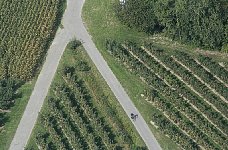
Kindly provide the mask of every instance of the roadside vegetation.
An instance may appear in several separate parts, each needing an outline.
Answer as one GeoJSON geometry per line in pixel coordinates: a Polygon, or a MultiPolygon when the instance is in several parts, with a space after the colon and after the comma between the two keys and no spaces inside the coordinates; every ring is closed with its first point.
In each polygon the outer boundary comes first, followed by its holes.
{"type": "MultiPolygon", "coordinates": [[[[145,119],[163,149],[177,149],[180,147],[187,149],[227,149],[227,146],[223,143],[227,143],[227,110],[228,106],[227,101],[227,82],[227,70],[226,66],[228,58],[226,53],[212,52],[201,50],[195,46],[200,46],[204,47],[204,45],[198,45],[189,40],[185,46],[177,41],[185,42],[178,39],[175,41],[169,38],[168,31],[165,33],[164,28],[156,28],[159,30],[150,33],[143,29],[138,27],[133,23],[127,24],[128,18],[120,19],[120,15],[124,15],[134,22],[134,17],[146,17],[150,12],[149,8],[141,14],[136,12],[143,12],[138,9],[129,8],[128,14],[122,10],[125,6],[121,6],[118,0],[101,1],[99,0],[86,0],[83,10],[83,17],[87,27],[96,45],[123,86],[145,119]],[[117,14],[117,5],[121,7],[117,14]]],[[[140,7],[145,4],[154,2],[147,1],[140,3],[140,1],[132,1],[136,7],[140,7]]],[[[141,20],[137,20],[139,24],[146,22],[141,20]]],[[[225,52],[224,46],[220,47],[225,52]]],[[[151,18],[146,21],[153,21],[151,18]]],[[[205,49],[210,49],[206,45],[205,49]]]]}
{"type": "Polygon", "coordinates": [[[63,55],[58,68],[44,105],[27,147],[27,149],[73,149],[146,149],[146,148],[140,137],[116,99],[92,62],[89,58],[85,51],[78,41],[74,41],[69,43],[63,55]]]}
{"type": "Polygon", "coordinates": [[[0,25],[0,76],[0,145],[0,149],[8,149],[10,143],[15,132],[33,88],[37,74],[39,71],[51,42],[55,35],[61,20],[65,5],[65,0],[52,0],[48,1],[44,0],[38,1],[31,0],[17,1],[13,1],[1,0],[0,3],[0,25]]]}

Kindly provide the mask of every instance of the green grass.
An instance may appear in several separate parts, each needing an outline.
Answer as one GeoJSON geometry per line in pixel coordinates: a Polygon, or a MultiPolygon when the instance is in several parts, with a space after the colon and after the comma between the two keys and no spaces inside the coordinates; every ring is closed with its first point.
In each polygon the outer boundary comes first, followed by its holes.
{"type": "Polygon", "coordinates": [[[100,0],[86,0],[83,10],[83,17],[86,24],[88,30],[92,36],[93,40],[112,70],[119,80],[134,103],[141,113],[148,124],[153,133],[163,149],[168,149],[166,150],[174,149],[178,149],[177,145],[168,138],[162,134],[153,126],[149,122],[151,121],[151,117],[152,112],[157,111],[157,110],[147,103],[141,95],[145,91],[146,85],[142,83],[140,79],[134,75],[129,72],[125,67],[118,62],[106,51],[105,44],[105,39],[111,38],[116,40],[122,42],[126,40],[130,40],[139,43],[150,40],[151,37],[144,33],[135,31],[135,30],[127,28],[126,26],[121,24],[115,16],[113,9],[113,4],[116,0],[110,0],[106,1],[100,0]]]}
{"type": "Polygon", "coordinates": [[[15,105],[9,110],[12,112],[7,113],[7,117],[9,117],[9,119],[6,123],[3,129],[0,133],[0,150],[4,150],[8,149],[11,142],[16,131],[18,125],[25,109],[27,103],[32,92],[35,82],[35,80],[25,84],[21,87],[18,89],[18,93],[21,94],[21,97],[16,99],[15,101],[15,105]]]}
{"type": "MultiPolygon", "coordinates": [[[[118,113],[117,115],[124,124],[125,128],[132,137],[135,144],[139,146],[145,146],[145,145],[141,138],[138,134],[133,125],[127,117],[124,111],[118,102],[105,81],[104,80],[98,71],[95,66],[86,53],[82,47],[79,47],[78,51],[76,55],[70,49],[66,49],[62,57],[52,84],[47,97],[45,100],[44,104],[41,111],[42,114],[48,113],[48,110],[47,99],[53,95],[53,93],[51,89],[54,88],[56,84],[60,84],[64,82],[62,79],[60,70],[61,71],[62,70],[64,66],[71,66],[75,65],[79,61],[84,61],[88,62],[88,63],[91,68],[92,73],[79,73],[79,76],[82,77],[90,91],[93,91],[93,96],[97,98],[98,98],[103,94],[101,93],[105,93],[105,95],[108,95],[108,99],[111,105],[118,113]]],[[[28,143],[27,148],[30,149],[32,148],[37,149],[37,147],[35,141],[35,137],[38,132],[43,130],[42,123],[40,123],[40,115],[33,131],[30,139],[28,143]]]]}

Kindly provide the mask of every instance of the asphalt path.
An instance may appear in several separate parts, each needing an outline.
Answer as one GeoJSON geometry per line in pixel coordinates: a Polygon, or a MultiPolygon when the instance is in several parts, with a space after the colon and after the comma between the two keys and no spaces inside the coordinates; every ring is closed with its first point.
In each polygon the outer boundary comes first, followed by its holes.
{"type": "Polygon", "coordinates": [[[74,38],[81,40],[86,51],[107,83],[128,116],[131,120],[139,134],[142,138],[145,143],[150,150],[161,150],[160,146],[143,118],[128,96],[124,89],[119,82],[100,53],[97,49],[85,27],[82,20],[81,15],[82,8],[85,0],[67,0],[67,7],[62,19],[63,29],[59,29],[51,45],[47,55],[46,60],[40,73],[31,96],[25,110],[21,120],[15,134],[9,149],[12,150],[22,150],[26,145],[32,132],[33,127],[34,127],[39,113],[43,104],[45,98],[47,94],[62,55],[66,46],[68,42],[74,38]],[[130,117],[130,113],[138,114],[138,117],[136,121],[133,121],[130,117]]]}

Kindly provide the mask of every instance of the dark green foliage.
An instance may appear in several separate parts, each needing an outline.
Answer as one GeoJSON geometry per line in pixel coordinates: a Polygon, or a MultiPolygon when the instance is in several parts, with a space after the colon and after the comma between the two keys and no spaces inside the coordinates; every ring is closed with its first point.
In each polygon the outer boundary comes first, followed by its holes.
{"type": "Polygon", "coordinates": [[[0,112],[0,127],[2,127],[5,123],[7,119],[7,116],[6,118],[5,113],[0,112]]]}
{"type": "Polygon", "coordinates": [[[225,51],[228,50],[227,42],[228,44],[228,27],[227,22],[228,14],[227,16],[228,5],[227,1],[217,0],[212,1],[210,0],[201,1],[195,0],[184,0],[180,1],[174,0],[151,0],[153,1],[145,0],[138,1],[136,0],[127,0],[126,4],[119,7],[117,15],[122,21],[131,27],[135,27],[148,33],[154,33],[158,29],[163,29],[164,33],[173,39],[179,40],[179,41],[192,44],[196,46],[200,46],[205,48],[218,49],[225,51]]]}
{"type": "Polygon", "coordinates": [[[173,27],[174,33],[173,37],[180,40],[180,41],[193,43],[194,45],[201,46],[208,48],[221,48],[225,39],[224,28],[225,30],[224,24],[223,26],[222,18],[220,10],[220,4],[218,0],[210,1],[197,1],[188,0],[186,1],[177,1],[175,5],[175,9],[176,23],[173,27]]]}
{"type": "Polygon", "coordinates": [[[63,72],[62,73],[66,75],[68,74],[72,75],[75,71],[75,68],[73,67],[64,67],[63,72]]]}
{"type": "Polygon", "coordinates": [[[6,52],[6,51],[5,47],[1,46],[0,47],[0,62],[1,60],[4,56],[6,52]]]}
{"type": "Polygon", "coordinates": [[[164,30],[165,31],[169,31],[167,32],[171,35],[173,35],[175,34],[175,30],[174,30],[177,20],[175,14],[176,13],[175,8],[175,0],[157,0],[154,5],[156,5],[153,7],[157,8],[154,10],[158,20],[159,24],[165,27],[164,30]]]}
{"type": "Polygon", "coordinates": [[[79,63],[78,61],[77,68],[79,71],[90,71],[91,67],[89,66],[87,62],[83,61],[80,61],[79,63]]]}
{"type": "Polygon", "coordinates": [[[152,117],[155,123],[157,124],[164,134],[170,134],[170,138],[175,141],[179,143],[180,145],[181,146],[186,149],[192,149],[196,150],[201,148],[191,139],[182,132],[179,128],[172,124],[171,125],[169,121],[165,116],[158,114],[152,114],[152,117]]]}
{"type": "Polygon", "coordinates": [[[9,109],[9,107],[13,105],[16,94],[15,94],[18,87],[18,82],[12,79],[2,79],[4,80],[0,80],[0,109],[9,109]]]}
{"type": "Polygon", "coordinates": [[[75,39],[73,40],[70,42],[69,41],[68,48],[69,48],[73,50],[74,50],[80,46],[81,45],[82,45],[81,41],[75,39]]]}
{"type": "MultiPolygon", "coordinates": [[[[81,149],[116,149],[113,147],[124,149],[124,144],[131,148],[131,146],[135,149],[142,150],[146,147],[139,147],[133,144],[131,137],[124,129],[122,126],[122,124],[117,117],[115,112],[109,113],[112,109],[107,100],[108,97],[104,95],[102,97],[106,100],[98,99],[94,99],[92,92],[88,88],[88,84],[78,75],[77,66],[66,66],[61,73],[64,83],[55,85],[54,92],[56,96],[48,98],[48,106],[49,110],[46,114],[42,114],[41,121],[46,131],[37,132],[36,141],[42,148],[47,149],[70,149],[74,148],[81,149]],[[109,123],[110,119],[116,126],[112,128],[111,124],[109,123]],[[101,108],[105,110],[105,116],[100,110],[101,108]],[[92,102],[96,101],[96,105],[92,102]]],[[[79,63],[84,64],[88,67],[90,67],[86,61],[79,61],[79,63]]]]}
{"type": "Polygon", "coordinates": [[[6,114],[10,108],[11,107],[13,106],[15,98],[18,97],[18,93],[17,95],[16,92],[20,85],[20,82],[17,81],[12,79],[0,79],[0,127],[4,126],[4,125],[8,119],[8,116],[7,118],[6,114]]]}
{"type": "Polygon", "coordinates": [[[127,0],[125,5],[123,6],[117,7],[117,11],[116,11],[120,19],[130,27],[135,27],[141,30],[149,33],[153,33],[157,28],[158,30],[158,24],[157,19],[154,12],[154,1],[152,0],[139,0],[141,1],[135,0],[127,0]]]}
{"type": "Polygon", "coordinates": [[[57,75],[59,79],[54,81],[53,85],[50,90],[51,92],[47,100],[47,104],[42,112],[39,120],[38,121],[39,126],[35,129],[34,146],[43,149],[53,149],[51,150],[60,149],[124,149],[145,150],[146,148],[135,145],[132,135],[133,130],[128,130],[129,126],[125,126],[125,120],[122,120],[118,113],[117,107],[110,102],[110,97],[103,88],[98,79],[94,69],[91,65],[91,62],[87,60],[81,48],[73,50],[68,47],[65,51],[69,51],[63,55],[71,61],[65,61],[62,63],[57,75]]]}
{"type": "MultiPolygon", "coordinates": [[[[207,71],[191,57],[187,54],[182,52],[177,52],[175,57],[179,60],[186,66],[192,69],[190,70],[193,72],[205,82],[212,87],[221,95],[226,99],[228,99],[228,88],[218,80],[209,72],[207,71]]],[[[215,96],[210,95],[207,94],[210,93],[208,92],[204,92],[207,93],[205,96],[206,98],[208,96],[208,99],[214,99],[215,96]]],[[[220,68],[218,67],[215,69],[217,70],[220,68]]],[[[224,80],[224,82],[227,82],[227,80],[224,80]]],[[[226,73],[227,73],[227,71],[223,72],[226,73]]],[[[199,83],[198,87],[200,85],[199,83]]],[[[226,77],[227,79],[227,74],[226,77]]],[[[206,88],[201,88],[204,89],[206,88]]],[[[216,101],[218,101],[217,99],[216,101]]]]}
{"type": "Polygon", "coordinates": [[[206,57],[202,55],[201,54],[199,58],[198,58],[201,63],[209,69],[210,69],[210,71],[225,82],[228,83],[228,71],[217,63],[213,61],[210,57],[206,57]]]}

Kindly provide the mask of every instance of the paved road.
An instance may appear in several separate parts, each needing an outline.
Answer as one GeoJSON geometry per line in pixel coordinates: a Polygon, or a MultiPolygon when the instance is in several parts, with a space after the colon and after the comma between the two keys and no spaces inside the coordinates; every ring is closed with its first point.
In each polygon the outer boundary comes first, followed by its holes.
{"type": "Polygon", "coordinates": [[[137,130],[149,149],[154,150],[159,150],[161,149],[158,143],[144,120],[115,76],[111,70],[108,66],[106,62],[97,49],[90,37],[83,24],[81,17],[81,11],[85,0],[67,0],[67,8],[64,14],[62,23],[64,27],[58,31],[54,40],[48,52],[47,57],[37,81],[31,96],[21,120],[16,132],[16,133],[10,146],[10,150],[22,150],[26,145],[29,139],[31,133],[34,126],[40,110],[47,94],[62,54],[67,44],[71,39],[75,37],[83,41],[83,45],[86,50],[88,54],[111,89],[121,105],[130,118],[130,112],[137,113],[139,116],[136,122],[132,121],[132,122],[137,130]]]}

